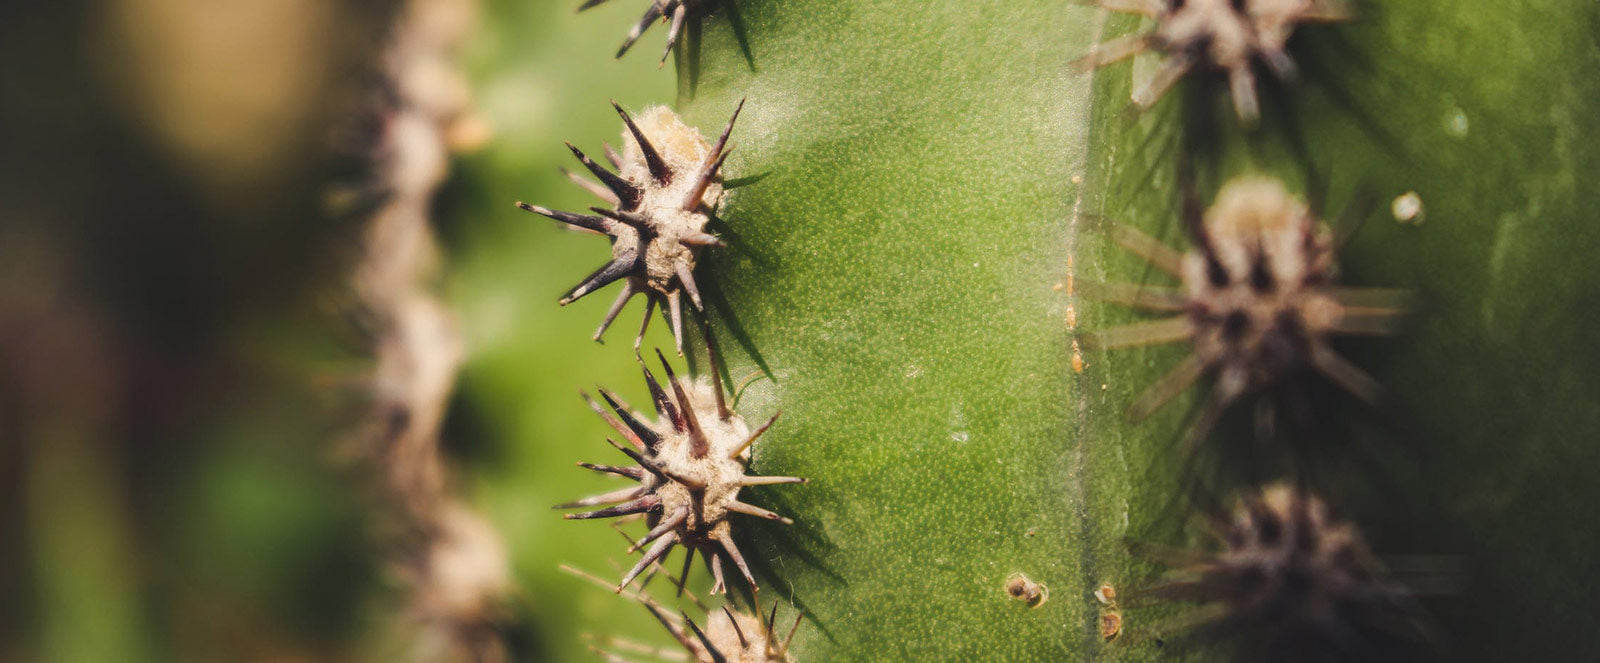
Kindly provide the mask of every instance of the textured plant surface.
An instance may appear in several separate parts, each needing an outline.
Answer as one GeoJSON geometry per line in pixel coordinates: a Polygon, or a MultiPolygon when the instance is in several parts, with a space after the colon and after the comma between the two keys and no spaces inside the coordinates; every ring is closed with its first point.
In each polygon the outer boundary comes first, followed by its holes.
{"type": "MultiPolygon", "coordinates": [[[[747,420],[785,413],[756,447],[752,473],[811,477],[805,489],[760,491],[749,500],[795,519],[794,526],[742,522],[739,540],[767,596],[790,599],[809,616],[790,650],[796,661],[916,661],[1209,660],[1225,653],[1215,642],[1182,638],[1183,606],[1135,600],[1165,569],[1130,541],[1186,548],[1204,539],[1190,495],[1230,499],[1236,491],[1291,476],[1313,485],[1397,568],[1408,554],[1454,558],[1458,588],[1425,604],[1442,633],[1441,656],[1487,660],[1578,660],[1594,655],[1592,474],[1600,464],[1600,393],[1593,308],[1600,300],[1595,189],[1600,9],[1579,0],[1464,6],[1448,2],[1373,3],[1352,24],[1311,26],[1289,44],[1302,84],[1291,88],[1259,75],[1260,128],[1241,129],[1225,82],[1191,75],[1145,113],[1129,111],[1131,93],[1158,70],[1151,58],[1080,74],[1071,64],[1099,42],[1148,28],[1129,15],[1063,2],[928,3],[915,0],[741,0],[688,27],[678,50],[678,113],[708,136],[746,96],[726,176],[739,180],[709,228],[729,245],[703,254],[695,276],[737,384],[756,374],[737,405],[747,420]],[[1208,204],[1224,182],[1245,174],[1270,174],[1322,210],[1341,210],[1367,190],[1381,203],[1338,256],[1342,284],[1414,289],[1417,309],[1400,336],[1334,344],[1388,390],[1375,408],[1323,382],[1307,386],[1308,415],[1259,442],[1249,407],[1230,409],[1188,466],[1178,448],[1206,388],[1190,390],[1137,424],[1124,411],[1189,351],[1175,346],[1098,353],[1078,336],[1144,318],[1124,307],[1083,297],[1080,282],[1171,284],[1093,228],[1097,218],[1126,224],[1183,248],[1175,162],[1197,164],[1196,195],[1208,204]],[[1119,588],[1120,635],[1102,638],[1107,608],[1093,594],[1105,582],[1119,588]],[[1016,572],[1049,589],[1046,602],[1014,601],[1007,582],[1016,572]],[[1407,191],[1421,198],[1425,214],[1399,223],[1387,203],[1407,191]]],[[[667,641],[637,606],[555,573],[556,560],[628,568],[614,534],[559,521],[547,505],[612,487],[573,468],[607,431],[571,397],[577,387],[618,383],[632,402],[646,402],[624,343],[596,347],[587,338],[608,303],[594,297],[560,310],[554,303],[573,275],[608,257],[592,238],[568,237],[509,208],[512,199],[582,210],[587,197],[553,170],[567,156],[559,141],[618,140],[621,127],[605,98],[632,108],[669,100],[670,73],[652,76],[650,58],[629,56],[598,79],[517,69],[520,49],[566,49],[573,58],[611,58],[616,30],[637,20],[637,9],[612,2],[573,19],[567,11],[502,3],[483,51],[486,108],[503,128],[494,150],[467,165],[466,206],[482,215],[454,238],[463,265],[454,284],[477,355],[465,376],[467,422],[508,443],[487,451],[478,491],[505,533],[541,632],[530,645],[555,660],[581,660],[585,631],[667,641]],[[524,46],[518,30],[537,21],[559,22],[563,41],[524,46]]],[[[645,345],[672,344],[659,328],[645,345]]]]}

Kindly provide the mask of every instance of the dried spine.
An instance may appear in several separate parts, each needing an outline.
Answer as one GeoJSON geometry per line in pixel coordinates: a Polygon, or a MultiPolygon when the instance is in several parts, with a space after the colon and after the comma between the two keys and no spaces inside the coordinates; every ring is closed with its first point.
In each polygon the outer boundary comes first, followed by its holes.
{"type": "Polygon", "coordinates": [[[1142,395],[1129,412],[1136,420],[1145,417],[1207,374],[1215,377],[1215,386],[1190,436],[1189,445],[1207,432],[1224,409],[1240,398],[1272,388],[1302,369],[1311,368],[1360,399],[1376,403],[1381,392],[1378,382],[1330,348],[1331,336],[1393,333],[1410,295],[1398,290],[1345,288],[1335,285],[1334,239],[1331,232],[1276,179],[1250,177],[1229,182],[1203,217],[1198,202],[1185,204],[1185,220],[1196,246],[1184,255],[1126,225],[1109,226],[1110,238],[1182,282],[1182,288],[1121,284],[1085,285],[1087,295],[1147,310],[1173,313],[1171,317],[1097,332],[1089,337],[1093,345],[1105,349],[1187,341],[1195,351],[1142,395]]]}
{"type": "Polygon", "coordinates": [[[754,591],[757,586],[746,562],[734,541],[729,516],[736,513],[791,524],[788,518],[737,499],[743,487],[807,482],[797,477],[745,475],[752,445],[777,420],[777,415],[752,433],[741,417],[727,407],[718,371],[715,344],[708,344],[711,380],[678,378],[664,357],[657,352],[671,391],[663,388],[641,358],[639,362],[657,414],[655,421],[647,421],[606,390],[598,390],[616,416],[612,416],[584,392],[583,398],[630,446],[606,440],[635,462],[635,466],[580,465],[593,471],[617,475],[639,483],[635,486],[559,505],[559,509],[612,505],[592,512],[567,514],[568,520],[642,515],[650,529],[628,552],[649,546],[642,559],[624,575],[616,590],[620,592],[678,544],[687,548],[683,568],[687,570],[696,551],[702,554],[714,577],[713,592],[725,592],[722,560],[731,560],[754,591]]]}
{"type": "Polygon", "coordinates": [[[1178,80],[1195,68],[1216,70],[1227,77],[1237,116],[1246,123],[1253,123],[1260,117],[1253,64],[1259,59],[1283,81],[1296,81],[1298,69],[1286,50],[1289,38],[1300,24],[1349,21],[1353,15],[1344,0],[1098,0],[1097,5],[1110,10],[1141,15],[1155,20],[1155,27],[1149,32],[1122,37],[1100,45],[1077,63],[1084,69],[1096,69],[1147,51],[1157,51],[1165,56],[1152,79],[1134,93],[1134,103],[1148,109],[1178,80]]]}
{"type": "Polygon", "coordinates": [[[686,126],[668,107],[650,107],[636,120],[618,105],[612,104],[625,123],[623,154],[617,156],[607,147],[606,156],[617,172],[605,169],[569,143],[570,151],[601,183],[568,173],[574,181],[612,206],[591,208],[595,215],[574,214],[519,202],[517,207],[556,220],[580,230],[607,235],[612,241],[612,260],[590,275],[560,299],[564,306],[616,281],[623,281],[622,289],[593,336],[597,342],[633,295],[644,295],[648,304],[634,347],[638,350],[654,309],[659,305],[670,322],[680,357],[683,351],[683,320],[682,301],[685,294],[696,311],[705,311],[693,273],[701,248],[723,244],[704,230],[724,196],[720,170],[729,153],[727,142],[744,101],[740,102],[714,146],[707,144],[696,129],[686,126]]]}
{"type": "MultiPolygon", "coordinates": [[[[616,58],[621,58],[634,44],[651,25],[658,21],[671,21],[666,45],[661,58],[661,65],[665,63],[682,34],[686,22],[690,14],[699,11],[700,0],[650,0],[650,4],[641,19],[630,31],[616,54],[616,58]]],[[[577,9],[581,12],[604,3],[608,0],[587,0],[577,9]]]]}

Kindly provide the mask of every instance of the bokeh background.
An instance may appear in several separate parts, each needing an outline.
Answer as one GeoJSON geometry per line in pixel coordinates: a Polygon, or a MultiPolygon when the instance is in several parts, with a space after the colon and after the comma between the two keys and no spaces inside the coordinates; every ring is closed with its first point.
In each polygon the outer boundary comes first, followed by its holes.
{"type": "MultiPolygon", "coordinates": [[[[644,3],[619,1],[576,15],[577,0],[410,1],[250,0],[71,0],[0,8],[0,300],[0,661],[80,662],[414,660],[420,627],[409,617],[408,579],[395,571],[372,466],[350,460],[346,448],[365,411],[349,406],[373,360],[347,310],[351,272],[364,258],[364,214],[329,202],[371,174],[371,156],[349,142],[399,21],[417,17],[416,5],[463,5],[475,22],[451,60],[470,82],[473,137],[452,145],[451,169],[430,206],[444,268],[421,284],[454,310],[468,354],[439,436],[451,491],[494,526],[509,557],[510,585],[495,606],[496,633],[513,661],[595,660],[587,648],[613,633],[662,644],[658,626],[637,606],[557,570],[565,562],[611,577],[622,550],[621,536],[602,524],[563,522],[549,505],[607,488],[607,482],[572,466],[578,460],[609,462],[604,425],[579,400],[576,389],[602,383],[635,403],[647,400],[627,345],[640,310],[623,314],[606,347],[587,340],[611,298],[607,292],[562,309],[555,299],[609,254],[604,243],[513,208],[518,199],[578,210],[592,202],[556,170],[572,163],[564,139],[594,153],[621,128],[608,99],[635,110],[676,97],[674,67],[656,67],[664,34],[656,27],[621,61],[611,57],[644,3]]],[[[646,343],[666,347],[670,341],[658,321],[646,343]]]]}

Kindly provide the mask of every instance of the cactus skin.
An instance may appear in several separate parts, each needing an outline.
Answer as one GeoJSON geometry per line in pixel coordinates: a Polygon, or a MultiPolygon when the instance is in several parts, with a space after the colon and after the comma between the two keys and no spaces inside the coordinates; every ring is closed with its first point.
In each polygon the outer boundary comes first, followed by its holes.
{"type": "MultiPolygon", "coordinates": [[[[1327,433],[1289,454],[1251,459],[1248,421],[1223,420],[1215,436],[1244,442],[1205,457],[1195,474],[1221,493],[1303,468],[1381,554],[1457,554],[1464,572],[1459,595],[1428,601],[1455,660],[1581,660],[1596,656],[1593,553],[1600,545],[1591,510],[1594,468],[1600,468],[1600,335],[1593,311],[1600,294],[1592,247],[1600,246],[1600,188],[1584,184],[1600,167],[1599,8],[1582,0],[1539,0],[1464,8],[1440,0],[1382,3],[1348,26],[1316,26],[1290,46],[1306,82],[1288,98],[1262,77],[1262,125],[1252,134],[1239,127],[1225,94],[1210,96],[1209,125],[1178,121],[1197,96],[1187,83],[1131,122],[1126,111],[1135,81],[1126,64],[1076,76],[1069,65],[1096,41],[1139,29],[1131,18],[1051,0],[930,6],[917,0],[738,0],[739,29],[725,12],[712,15],[679,49],[679,110],[692,126],[716,128],[737,99],[749,96],[727,177],[760,179],[731,191],[714,229],[730,246],[709,254],[696,274],[736,379],[767,366],[775,379],[753,383],[740,406],[749,416],[785,410],[754,456],[754,472],[813,477],[807,490],[762,496],[797,525],[757,527],[740,536],[765,589],[794,599],[813,622],[793,643],[796,661],[945,661],[1216,660],[1222,653],[1198,642],[1159,649],[1151,631],[1174,611],[1135,603],[1130,589],[1159,575],[1159,566],[1128,553],[1128,539],[1178,544],[1194,539],[1181,498],[1189,482],[1174,451],[1198,391],[1136,426],[1122,412],[1186,350],[1084,351],[1076,373],[1069,315],[1083,332],[1134,320],[1133,312],[1068,294],[1067,274],[1114,283],[1150,278],[1135,259],[1081,225],[1097,213],[1178,245],[1171,149],[1181,131],[1197,141],[1205,200],[1235,175],[1271,174],[1307,194],[1306,160],[1330,176],[1328,209],[1339,210],[1365,182],[1382,203],[1340,257],[1344,284],[1414,288],[1422,300],[1412,325],[1398,338],[1337,344],[1390,390],[1385,411],[1331,395],[1317,411],[1327,433]],[[1122,588],[1121,636],[1105,643],[1093,590],[1105,581],[1122,588]],[[1005,579],[1017,571],[1050,588],[1051,600],[1034,609],[1005,595],[1005,579]],[[1425,224],[1396,223],[1386,204],[1410,190],[1427,206],[1425,224]]],[[[549,397],[551,416],[576,417],[568,389],[549,397]]]]}
{"type": "MultiPolygon", "coordinates": [[[[1083,232],[1073,218],[1096,212],[1176,240],[1170,153],[1155,148],[1194,128],[1175,113],[1199,108],[1177,95],[1130,125],[1125,111],[1133,84],[1128,68],[1102,68],[1093,82],[1056,73],[1087,50],[1094,30],[1108,37],[1136,28],[1127,18],[1041,1],[936,13],[885,2],[739,2],[757,72],[751,73],[730,26],[709,21],[700,48],[697,95],[686,112],[714,123],[716,109],[748,93],[744,152],[730,161],[730,176],[771,173],[756,186],[732,192],[722,216],[740,230],[740,250],[713,259],[725,328],[742,330],[778,379],[761,386],[787,413],[755,465],[760,471],[814,476],[813,489],[783,502],[812,536],[771,531],[764,553],[820,627],[795,643],[797,658],[948,660],[978,654],[996,661],[1142,659],[1156,654],[1148,638],[1101,643],[1089,595],[1102,579],[1135,585],[1153,572],[1122,545],[1126,539],[1181,541],[1182,512],[1172,506],[1185,485],[1173,448],[1185,422],[1181,406],[1136,426],[1119,415],[1183,351],[1151,348],[1142,356],[1088,353],[1086,372],[1074,379],[1063,307],[1072,302],[1085,330],[1132,319],[1118,308],[1051,292],[1072,262],[1078,275],[1111,281],[1149,277],[1107,241],[1083,232]],[[1049,586],[1055,601],[1021,611],[998,591],[1013,570],[1049,586]]],[[[1600,428],[1591,305],[1600,281],[1584,261],[1600,232],[1593,215],[1600,189],[1578,184],[1600,165],[1595,77],[1597,8],[1587,2],[1554,1],[1460,12],[1438,2],[1386,3],[1352,26],[1309,28],[1294,46],[1306,80],[1285,113],[1282,90],[1264,85],[1262,127],[1248,135],[1234,123],[1226,94],[1216,94],[1201,154],[1203,198],[1237,174],[1270,173],[1306,192],[1306,160],[1296,153],[1285,116],[1297,123],[1312,164],[1330,174],[1328,209],[1337,210],[1365,183],[1382,202],[1341,257],[1347,285],[1415,287],[1424,297],[1421,314],[1404,337],[1340,344],[1392,392],[1385,412],[1330,396],[1333,444],[1260,469],[1224,451],[1204,476],[1230,486],[1308,464],[1384,553],[1455,554],[1465,563],[1460,596],[1429,602],[1452,641],[1445,650],[1466,658],[1569,657],[1595,645],[1556,625],[1594,622],[1581,588],[1596,577],[1579,554],[1600,546],[1582,506],[1557,494],[1586,495],[1600,446],[1582,442],[1600,428]],[[1397,224],[1387,202],[1412,189],[1425,201],[1427,223],[1397,224]],[[1468,56],[1459,39],[1428,40],[1429,33],[1517,45],[1516,56],[1468,56]]],[[[1124,635],[1135,635],[1167,613],[1125,610],[1124,635]]]]}

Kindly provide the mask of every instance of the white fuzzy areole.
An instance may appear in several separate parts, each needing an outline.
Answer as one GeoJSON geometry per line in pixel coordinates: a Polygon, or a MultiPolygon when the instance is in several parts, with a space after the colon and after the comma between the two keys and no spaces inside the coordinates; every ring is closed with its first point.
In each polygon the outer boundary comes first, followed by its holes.
{"type": "MultiPolygon", "coordinates": [[[[671,181],[664,185],[654,179],[636,139],[626,128],[622,131],[623,147],[619,176],[643,191],[642,199],[636,211],[644,215],[657,236],[644,246],[645,279],[653,291],[666,292],[674,291],[677,265],[683,264],[693,271],[700,248],[679,241],[685,235],[704,232],[710,217],[700,208],[688,212],[682,209],[711,151],[711,147],[696,128],[686,125],[674,111],[664,105],[647,108],[633,119],[672,173],[671,181]]],[[[630,228],[620,227],[613,249],[614,257],[631,259],[639,249],[638,233],[630,228]]],[[[706,209],[715,210],[722,201],[724,190],[718,174],[700,197],[706,209]]]]}
{"type": "Polygon", "coordinates": [[[1185,254],[1182,265],[1182,278],[1188,299],[1202,307],[1207,319],[1232,314],[1244,314],[1248,328],[1239,338],[1228,338],[1221,326],[1192,317],[1192,336],[1197,355],[1206,365],[1225,367],[1223,377],[1232,389],[1258,386],[1277,378],[1279,366],[1264,366],[1257,361],[1268,351],[1267,343],[1287,331],[1279,324],[1284,315],[1293,316],[1303,327],[1297,333],[1315,343],[1330,333],[1340,322],[1344,312],[1331,291],[1334,268],[1331,234],[1318,223],[1305,204],[1289,193],[1279,180],[1261,177],[1235,179],[1224,187],[1203,220],[1216,257],[1228,278],[1220,287],[1211,282],[1206,256],[1197,248],[1185,254]],[[1258,261],[1270,277],[1270,288],[1261,291],[1251,280],[1258,261]]]}
{"type": "Polygon", "coordinates": [[[669,420],[655,421],[653,428],[662,436],[654,459],[674,475],[702,482],[707,486],[698,501],[684,484],[669,480],[656,489],[662,500],[662,514],[672,514],[680,508],[688,508],[689,516],[682,529],[691,541],[706,539],[729,529],[727,504],[736,500],[748,465],[749,449],[734,457],[733,452],[749,437],[750,429],[739,414],[730,412],[728,420],[721,419],[716,407],[714,387],[707,378],[692,380],[679,378],[679,383],[688,397],[689,405],[703,431],[710,453],[698,459],[692,455],[692,441],[689,434],[676,431],[669,420]]]}

